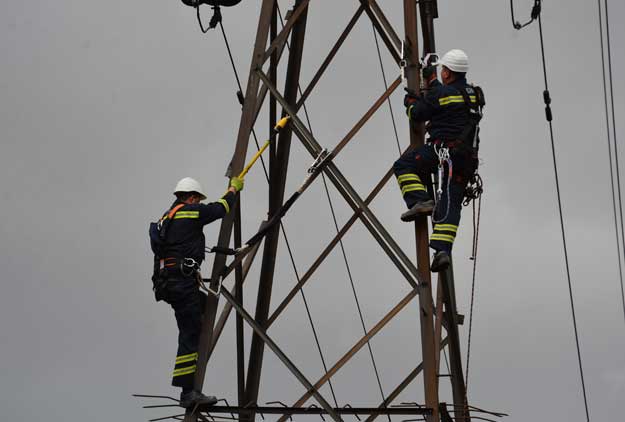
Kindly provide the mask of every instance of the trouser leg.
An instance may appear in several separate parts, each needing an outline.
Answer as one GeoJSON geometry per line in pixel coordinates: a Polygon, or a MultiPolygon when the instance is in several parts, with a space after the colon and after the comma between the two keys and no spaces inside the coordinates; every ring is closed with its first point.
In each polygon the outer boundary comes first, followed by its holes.
{"type": "Polygon", "coordinates": [[[192,279],[184,279],[180,280],[169,280],[171,298],[170,303],[174,310],[177,323],[179,330],[177,355],[172,376],[172,385],[181,387],[185,390],[193,389],[194,378],[197,366],[199,337],[201,330],[202,318],[206,297],[198,288],[196,280],[192,279]]]}
{"type": "Polygon", "coordinates": [[[450,254],[456,236],[460,220],[462,204],[466,183],[462,183],[452,182],[449,187],[449,190],[445,185],[441,199],[437,204],[434,215],[434,224],[433,231],[430,237],[430,247],[438,251],[444,251],[450,254]]]}
{"type": "Polygon", "coordinates": [[[477,158],[471,149],[461,146],[450,151],[453,168],[452,180],[448,189],[447,186],[447,175],[443,181],[443,192],[442,197],[436,207],[433,221],[435,221],[432,234],[430,238],[430,247],[438,251],[443,251],[451,253],[458,229],[465,189],[468,181],[475,171],[477,163],[477,158]]]}
{"type": "Polygon", "coordinates": [[[416,150],[410,150],[406,152],[394,163],[393,168],[396,177],[404,200],[409,209],[415,204],[430,199],[426,185],[427,178],[437,163],[436,155],[430,145],[424,145],[416,150]]]}

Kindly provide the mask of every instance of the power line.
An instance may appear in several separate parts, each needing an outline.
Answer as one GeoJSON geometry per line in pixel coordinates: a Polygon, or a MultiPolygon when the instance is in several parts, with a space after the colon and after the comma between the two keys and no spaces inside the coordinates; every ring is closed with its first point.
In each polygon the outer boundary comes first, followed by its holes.
{"type": "MultiPolygon", "coordinates": [[[[625,250],[625,230],[623,226],[623,214],[622,199],[620,181],[620,170],[618,158],[616,131],[616,125],[614,100],[611,54],[611,39],[609,25],[609,13],[607,0],[604,0],[605,7],[606,27],[606,34],[608,54],[608,66],[610,87],[611,109],[613,135],[612,140],[614,144],[616,173],[617,177],[617,186],[619,205],[621,228],[621,243],[625,250]]],[[[608,133],[608,143],[609,141],[609,124],[607,120],[607,99],[605,77],[605,64],[603,44],[603,31],[601,30],[602,67],[603,71],[604,96],[606,104],[606,122],[608,133]]],[[[623,315],[625,320],[625,292],[623,284],[623,279],[621,270],[620,251],[619,252],[619,267],[621,294],[623,309],[623,315]]],[[[599,8],[599,20],[601,29],[601,15],[600,1],[598,0],[599,8]]],[[[612,164],[610,161],[610,169],[612,164]]]]}
{"type": "MultiPolygon", "coordinates": [[[[621,292],[623,292],[623,279],[621,259],[619,232],[619,226],[617,220],[616,198],[614,178],[614,174],[612,152],[612,147],[610,139],[610,130],[608,104],[608,97],[606,81],[605,56],[604,52],[603,31],[601,4],[601,0],[597,0],[598,10],[599,28],[600,38],[601,60],[605,115],[606,130],[608,149],[609,168],[610,174],[612,202],[613,207],[614,229],[617,251],[617,258],[621,288],[621,292]]],[[[620,215],[621,233],[623,229],[623,215],[621,211],[620,215]]],[[[620,180],[618,165],[616,166],[617,178],[620,180]]],[[[619,186],[619,208],[621,203],[620,198],[620,183],[619,186]]],[[[625,301],[623,304],[625,317],[625,301]]]]}
{"type": "Polygon", "coordinates": [[[544,84],[543,98],[545,105],[545,116],[548,123],[550,138],[555,180],[557,198],[565,264],[571,308],[577,354],[586,418],[587,422],[590,422],[588,402],[587,398],[581,354],[575,310],[570,273],[570,269],[568,255],[565,232],[565,227],[561,199],[560,189],[556,157],[554,135],[552,122],[553,118],[551,108],[551,99],[548,87],[547,73],[541,15],[541,0],[535,0],[531,15],[531,20],[527,23],[523,25],[518,24],[514,18],[513,0],[511,0],[510,5],[513,25],[515,29],[519,30],[535,20],[537,20],[539,25],[539,34],[544,84]]]}
{"type": "Polygon", "coordinates": [[[541,17],[539,13],[538,17],[541,53],[545,88],[543,95],[545,105],[546,119],[548,120],[554,171],[558,206],[561,230],[567,278],[575,337],[582,389],[587,422],[590,422],[588,404],[585,384],[579,340],[575,311],[570,273],[568,254],[566,241],[564,220],[561,199],[556,157],[551,108],[550,106],[551,100],[548,88],[547,73],[541,17]]]}

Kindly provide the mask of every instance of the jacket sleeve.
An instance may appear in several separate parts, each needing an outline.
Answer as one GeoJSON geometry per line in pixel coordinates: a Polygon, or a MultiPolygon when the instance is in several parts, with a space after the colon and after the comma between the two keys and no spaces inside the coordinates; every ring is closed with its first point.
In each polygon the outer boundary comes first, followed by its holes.
{"type": "Polygon", "coordinates": [[[438,97],[440,96],[439,87],[431,88],[424,96],[417,97],[415,102],[406,108],[406,113],[410,120],[417,122],[424,122],[430,120],[437,111],[438,107],[438,97]]]}
{"type": "Polygon", "coordinates": [[[204,204],[199,204],[199,217],[202,224],[205,225],[223,217],[229,213],[235,202],[236,197],[234,193],[228,191],[222,198],[215,202],[204,204]]]}

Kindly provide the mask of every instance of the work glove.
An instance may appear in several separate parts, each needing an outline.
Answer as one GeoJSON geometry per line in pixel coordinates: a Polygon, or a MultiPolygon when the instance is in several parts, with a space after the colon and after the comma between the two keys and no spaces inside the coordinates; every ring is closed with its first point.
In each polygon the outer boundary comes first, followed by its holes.
{"type": "Polygon", "coordinates": [[[407,91],[407,93],[404,98],[404,106],[407,108],[413,105],[418,102],[419,98],[416,94],[407,91]]]}
{"type": "Polygon", "coordinates": [[[232,187],[234,188],[236,192],[238,192],[242,190],[244,186],[244,179],[235,176],[230,179],[230,187],[232,187]]]}

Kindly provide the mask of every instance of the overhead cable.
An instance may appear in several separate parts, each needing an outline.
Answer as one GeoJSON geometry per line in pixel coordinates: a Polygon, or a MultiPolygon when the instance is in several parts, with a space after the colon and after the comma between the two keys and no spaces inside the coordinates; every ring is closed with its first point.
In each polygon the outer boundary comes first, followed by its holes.
{"type": "MultiPolygon", "coordinates": [[[[616,131],[616,125],[614,99],[611,55],[611,51],[608,2],[604,0],[606,24],[607,53],[608,63],[608,72],[610,92],[612,127],[612,140],[614,147],[615,164],[617,179],[617,187],[619,206],[621,241],[625,253],[625,230],[623,222],[623,213],[622,198],[620,180],[620,171],[616,131]]],[[[602,17],[600,0],[598,0],[600,34],[602,61],[602,69],[607,131],[608,131],[608,144],[610,143],[607,101],[607,93],[605,75],[605,60],[603,40],[602,17]]],[[[618,251],[618,237],[617,240],[617,249],[619,265],[619,270],[623,315],[625,320],[625,293],[621,266],[620,251],[618,251]]],[[[616,226],[616,209],[614,203],[614,183],[612,179],[612,191],[615,219],[616,226]]],[[[613,178],[612,165],[612,159],[610,156],[610,168],[611,178],[613,178]]]]}
{"type": "MultiPolygon", "coordinates": [[[[543,99],[545,104],[545,116],[548,123],[554,171],[557,198],[564,256],[569,295],[576,346],[584,404],[587,422],[590,422],[588,401],[587,398],[579,339],[573,295],[565,231],[565,227],[561,199],[559,180],[556,157],[554,135],[552,122],[553,118],[551,107],[551,99],[548,87],[547,73],[541,15],[540,0],[535,0],[532,16],[536,10],[537,10],[536,17],[533,16],[530,22],[537,19],[539,26],[539,33],[541,54],[544,83],[543,99]]],[[[518,30],[527,25],[516,25],[513,17],[513,26],[518,30]]],[[[511,13],[513,14],[513,5],[511,0],[511,13]]]]}

